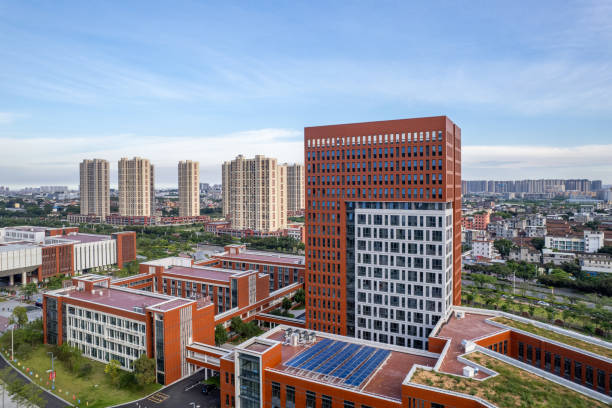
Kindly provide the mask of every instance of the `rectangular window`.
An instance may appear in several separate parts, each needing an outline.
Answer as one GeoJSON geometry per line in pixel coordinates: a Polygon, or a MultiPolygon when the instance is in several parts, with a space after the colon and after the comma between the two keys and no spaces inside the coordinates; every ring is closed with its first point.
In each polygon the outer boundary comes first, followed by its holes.
{"type": "Polygon", "coordinates": [[[524,344],[521,342],[519,342],[518,345],[518,359],[519,361],[523,361],[524,357],[524,344]]]}
{"type": "Polygon", "coordinates": [[[322,395],[321,399],[322,401],[321,408],[332,408],[332,397],[326,395],[322,395]]]}
{"type": "Polygon", "coordinates": [[[560,375],[561,369],[561,356],[555,354],[554,357],[554,373],[558,375],[560,375]]]}
{"type": "Polygon", "coordinates": [[[574,381],[578,383],[582,383],[582,364],[579,362],[575,361],[574,364],[574,381]]]}
{"type": "Polygon", "coordinates": [[[549,371],[551,370],[551,354],[549,351],[545,351],[545,369],[549,371]]]}
{"type": "Polygon", "coordinates": [[[311,391],[306,391],[306,408],[316,408],[316,393],[315,393],[311,391]]]}

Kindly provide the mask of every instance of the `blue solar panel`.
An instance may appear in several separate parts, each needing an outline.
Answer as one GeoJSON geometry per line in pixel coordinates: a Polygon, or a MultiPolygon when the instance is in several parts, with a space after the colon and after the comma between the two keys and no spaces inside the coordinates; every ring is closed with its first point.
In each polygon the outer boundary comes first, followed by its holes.
{"type": "Polygon", "coordinates": [[[348,385],[359,386],[382,362],[391,352],[388,350],[384,350],[380,349],[368,360],[352,375],[344,383],[348,385]]]}
{"type": "Polygon", "coordinates": [[[344,379],[357,367],[367,359],[367,358],[376,350],[372,347],[365,346],[354,355],[335,371],[331,374],[336,377],[344,379]]]}
{"type": "Polygon", "coordinates": [[[316,369],[314,371],[324,374],[328,374],[349,358],[360,346],[356,344],[349,344],[349,345],[316,369]]]}
{"type": "Polygon", "coordinates": [[[314,345],[310,348],[304,351],[295,357],[288,361],[285,365],[291,367],[296,367],[309,359],[317,353],[332,343],[332,340],[324,338],[320,341],[314,345]]]}
{"type": "Polygon", "coordinates": [[[332,356],[341,349],[346,346],[347,343],[339,341],[336,341],[330,346],[325,349],[320,353],[310,360],[303,364],[297,368],[308,370],[313,370],[332,356]]]}

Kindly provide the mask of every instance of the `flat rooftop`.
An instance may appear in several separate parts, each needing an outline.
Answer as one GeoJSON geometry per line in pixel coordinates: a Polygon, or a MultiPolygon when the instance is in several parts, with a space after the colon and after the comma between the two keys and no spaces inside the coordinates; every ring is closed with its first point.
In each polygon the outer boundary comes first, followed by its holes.
{"type": "Polygon", "coordinates": [[[224,253],[217,258],[236,261],[255,262],[267,262],[289,264],[300,266],[305,266],[305,256],[274,253],[259,251],[252,251],[248,250],[237,254],[230,254],[224,253]]]}
{"type": "Polygon", "coordinates": [[[23,249],[38,247],[39,245],[33,242],[23,241],[9,241],[7,242],[0,242],[0,252],[8,252],[23,249]]]}
{"type": "Polygon", "coordinates": [[[79,233],[70,233],[70,234],[57,237],[58,238],[76,241],[78,241],[81,243],[87,243],[103,241],[110,240],[112,236],[106,235],[87,234],[79,233]]]}
{"type": "MultiPolygon", "coordinates": [[[[433,337],[440,337],[450,339],[451,343],[442,363],[439,370],[446,373],[462,375],[462,370],[465,365],[457,360],[457,357],[464,354],[464,348],[461,343],[464,340],[472,340],[495,333],[506,331],[485,321],[495,315],[490,315],[472,314],[466,313],[464,318],[458,320],[454,314],[450,316],[447,322],[443,324],[438,333],[433,337]]],[[[480,370],[476,377],[481,379],[489,376],[480,370]]]]}
{"type": "MultiPolygon", "coordinates": [[[[402,384],[411,368],[416,364],[433,367],[438,360],[430,353],[412,349],[392,346],[388,348],[381,344],[366,342],[348,337],[328,336],[324,333],[316,332],[316,341],[312,344],[293,346],[282,342],[282,362],[272,368],[297,377],[301,377],[309,380],[354,390],[380,395],[398,400],[402,398],[402,384]]],[[[280,330],[272,333],[266,338],[283,342],[284,338],[284,331],[280,330]]]]}
{"type": "Polygon", "coordinates": [[[202,266],[191,267],[177,266],[172,266],[164,270],[164,275],[205,280],[210,280],[229,283],[232,276],[243,272],[234,270],[202,266]]]}
{"type": "MultiPolygon", "coordinates": [[[[161,304],[170,301],[180,300],[184,304],[192,302],[187,299],[180,299],[168,296],[158,295],[153,295],[147,292],[141,291],[132,291],[111,287],[112,288],[95,287],[93,293],[90,291],[78,290],[74,287],[68,289],[57,291],[58,295],[91,303],[137,313],[134,308],[138,307],[140,308],[153,307],[162,308],[161,304]]],[[[178,306],[178,303],[169,308],[178,306]]]]}

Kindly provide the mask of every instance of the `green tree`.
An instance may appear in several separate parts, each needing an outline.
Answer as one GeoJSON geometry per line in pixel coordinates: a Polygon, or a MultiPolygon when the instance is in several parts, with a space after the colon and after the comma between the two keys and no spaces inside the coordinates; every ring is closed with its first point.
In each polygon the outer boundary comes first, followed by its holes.
{"type": "Polygon", "coordinates": [[[529,316],[533,318],[533,317],[535,313],[535,306],[532,304],[530,304],[528,308],[528,310],[529,316]]]}
{"type": "Polygon", "coordinates": [[[155,363],[153,359],[147,357],[147,355],[143,353],[134,362],[133,368],[134,375],[137,383],[141,386],[154,383],[156,380],[156,372],[155,363]]]}
{"type": "Polygon", "coordinates": [[[545,246],[545,240],[544,238],[536,237],[531,239],[531,243],[534,247],[536,250],[541,251],[545,246]]]}
{"type": "Polygon", "coordinates": [[[288,311],[292,306],[292,302],[289,298],[285,297],[284,297],[282,301],[282,308],[286,311],[288,311]]]}
{"type": "Polygon", "coordinates": [[[495,284],[498,280],[493,276],[475,273],[472,273],[470,277],[479,288],[482,289],[487,285],[490,284],[495,284]]]}
{"type": "Polygon", "coordinates": [[[118,385],[121,371],[119,361],[115,360],[116,359],[111,359],[107,365],[105,367],[104,371],[110,378],[112,384],[114,385],[118,385]]]}
{"type": "Polygon", "coordinates": [[[13,310],[13,311],[9,319],[9,323],[18,325],[20,327],[24,326],[28,321],[27,311],[25,307],[21,306],[16,306],[13,310]]]}
{"type": "Polygon", "coordinates": [[[501,257],[507,257],[512,249],[516,248],[515,247],[514,243],[510,240],[506,239],[499,239],[494,241],[494,246],[497,251],[503,256],[501,257]]]}
{"type": "Polygon", "coordinates": [[[305,304],[305,292],[303,288],[301,288],[296,291],[296,292],[293,299],[296,303],[301,304],[305,304]]]}
{"type": "Polygon", "coordinates": [[[215,327],[215,343],[218,347],[219,346],[227,342],[228,341],[228,337],[226,329],[221,324],[217,324],[215,327]]]}
{"type": "Polygon", "coordinates": [[[23,386],[19,392],[19,398],[21,402],[20,406],[26,408],[32,408],[45,407],[46,401],[44,400],[41,388],[31,382],[29,382],[23,386]]]}
{"type": "Polygon", "coordinates": [[[31,282],[20,287],[20,291],[26,300],[30,299],[32,295],[38,293],[38,287],[36,283],[32,282],[31,282]]]}

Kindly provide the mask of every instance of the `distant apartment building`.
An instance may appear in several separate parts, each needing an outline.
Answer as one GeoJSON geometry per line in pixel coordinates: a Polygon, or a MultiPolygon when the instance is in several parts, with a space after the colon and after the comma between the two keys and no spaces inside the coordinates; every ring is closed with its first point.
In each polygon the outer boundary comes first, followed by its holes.
{"type": "Polygon", "coordinates": [[[199,163],[196,161],[186,160],[188,161],[180,161],[178,165],[178,175],[179,211],[179,217],[191,217],[200,215],[200,203],[199,180],[199,163]]]}
{"type": "Polygon", "coordinates": [[[579,261],[582,271],[592,275],[595,275],[604,273],[608,274],[612,274],[612,256],[605,254],[583,254],[579,256],[579,261]]]}
{"type": "Polygon", "coordinates": [[[119,193],[119,216],[125,216],[149,217],[155,215],[154,166],[150,164],[149,160],[137,157],[132,159],[122,158],[118,163],[119,193]]]}
{"type": "Polygon", "coordinates": [[[351,336],[362,339],[422,349],[427,347],[427,337],[434,326],[449,313],[451,305],[461,303],[461,131],[447,116],[312,127],[305,128],[306,200],[305,220],[306,242],[306,328],[351,336]]]}
{"type": "Polygon", "coordinates": [[[485,239],[481,240],[472,240],[472,256],[478,258],[494,259],[497,256],[494,248],[493,241],[494,240],[485,239]]]}
{"type": "Polygon", "coordinates": [[[233,229],[250,229],[258,231],[275,231],[286,228],[287,218],[287,203],[286,170],[283,166],[278,164],[276,159],[258,155],[251,159],[247,159],[240,155],[233,160],[225,162],[222,166],[223,191],[223,213],[230,222],[233,229]]]}
{"type": "Polygon", "coordinates": [[[110,214],[110,198],[109,175],[109,162],[102,159],[95,159],[91,160],[85,159],[80,164],[80,215],[94,215],[104,217],[110,214]]]}
{"type": "Polygon", "coordinates": [[[570,234],[560,235],[547,235],[545,238],[545,247],[551,249],[561,251],[594,253],[604,246],[604,239],[605,237],[603,232],[591,231],[584,231],[582,235],[574,235],[570,234]]]}
{"type": "Polygon", "coordinates": [[[297,215],[303,213],[305,205],[305,197],[304,199],[305,189],[304,185],[305,177],[304,165],[300,164],[285,164],[287,172],[287,213],[290,215],[297,215]]]}

